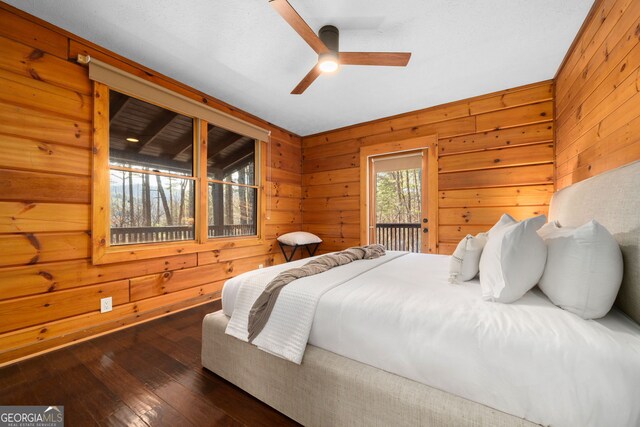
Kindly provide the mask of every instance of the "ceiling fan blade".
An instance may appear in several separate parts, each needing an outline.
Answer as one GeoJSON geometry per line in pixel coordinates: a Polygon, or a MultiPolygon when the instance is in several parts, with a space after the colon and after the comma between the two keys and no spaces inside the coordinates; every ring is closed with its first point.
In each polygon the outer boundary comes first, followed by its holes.
{"type": "Polygon", "coordinates": [[[339,63],[342,65],[364,65],[387,66],[406,66],[408,63],[412,53],[398,52],[339,52],[339,63]]]}
{"type": "Polygon", "coordinates": [[[295,95],[301,94],[310,86],[321,73],[321,72],[317,63],[309,72],[293,90],[290,94],[297,94],[295,95]]]}
{"type": "Polygon", "coordinates": [[[288,2],[287,0],[270,0],[270,4],[301,37],[305,40],[316,53],[320,54],[329,52],[329,50],[326,46],[309,26],[288,2]]]}

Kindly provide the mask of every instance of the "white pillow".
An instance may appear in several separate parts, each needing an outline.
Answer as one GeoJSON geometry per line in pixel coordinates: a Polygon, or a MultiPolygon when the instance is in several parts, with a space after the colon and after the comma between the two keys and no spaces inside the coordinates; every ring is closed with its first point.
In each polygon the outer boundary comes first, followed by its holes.
{"type": "Polygon", "coordinates": [[[544,240],[546,240],[550,234],[554,233],[556,230],[560,228],[558,221],[550,221],[542,226],[537,232],[543,239],[544,240]]]}
{"type": "Polygon", "coordinates": [[[623,277],[623,258],[619,247],[613,236],[600,224],[594,220],[576,228],[562,228],[556,223],[548,223],[540,232],[548,248],[547,264],[538,286],[554,304],[585,319],[593,319],[605,316],[610,310],[616,298],[623,277]]]}
{"type": "Polygon", "coordinates": [[[546,221],[546,216],[541,215],[513,224],[504,226],[491,231],[480,260],[480,282],[484,299],[504,303],[510,303],[516,301],[537,284],[543,273],[547,255],[547,249],[543,240],[536,232],[546,221]]]}
{"type": "Polygon", "coordinates": [[[478,274],[480,258],[482,251],[487,241],[488,237],[488,233],[480,233],[475,236],[469,234],[461,240],[451,257],[450,262],[450,282],[455,283],[461,281],[467,281],[472,279],[478,274]]]}
{"type": "Polygon", "coordinates": [[[319,237],[313,234],[308,232],[299,231],[297,232],[293,232],[287,233],[278,237],[277,240],[282,243],[290,246],[303,245],[316,243],[320,243],[323,241],[319,237]]]}
{"type": "Polygon", "coordinates": [[[486,233],[480,233],[476,236],[468,235],[461,240],[453,254],[450,263],[450,275],[449,282],[454,283],[471,280],[478,274],[480,257],[483,249],[487,241],[489,234],[503,227],[517,222],[514,218],[507,214],[503,214],[497,223],[486,233]]]}
{"type": "Polygon", "coordinates": [[[518,223],[519,222],[510,215],[505,213],[501,217],[495,225],[487,232],[489,238],[492,234],[493,234],[504,227],[518,223]]]}

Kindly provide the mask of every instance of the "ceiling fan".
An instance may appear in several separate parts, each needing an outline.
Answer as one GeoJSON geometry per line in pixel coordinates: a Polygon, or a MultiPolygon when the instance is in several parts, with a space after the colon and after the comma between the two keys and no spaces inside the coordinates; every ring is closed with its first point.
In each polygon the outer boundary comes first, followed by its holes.
{"type": "Polygon", "coordinates": [[[318,62],[293,90],[291,94],[302,94],[322,72],[331,72],[336,71],[339,65],[365,65],[388,66],[406,66],[411,56],[409,52],[339,52],[339,30],[334,26],[330,25],[322,26],[317,36],[309,26],[300,16],[287,0],[270,0],[270,4],[285,20],[310,46],[318,55],[318,62]]]}

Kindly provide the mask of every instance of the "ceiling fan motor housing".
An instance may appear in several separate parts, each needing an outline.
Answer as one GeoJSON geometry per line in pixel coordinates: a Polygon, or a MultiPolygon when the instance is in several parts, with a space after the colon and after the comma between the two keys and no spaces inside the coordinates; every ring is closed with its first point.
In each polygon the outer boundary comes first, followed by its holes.
{"type": "Polygon", "coordinates": [[[335,26],[331,25],[325,25],[320,29],[318,34],[320,39],[330,51],[337,53],[339,52],[339,30],[335,26]]]}

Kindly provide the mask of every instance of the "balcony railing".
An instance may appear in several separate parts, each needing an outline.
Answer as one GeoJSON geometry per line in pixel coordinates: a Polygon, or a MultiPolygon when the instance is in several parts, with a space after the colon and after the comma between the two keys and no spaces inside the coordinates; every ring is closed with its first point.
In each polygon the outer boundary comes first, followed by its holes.
{"type": "MultiPolygon", "coordinates": [[[[194,240],[194,227],[188,225],[184,226],[146,227],[115,227],[111,228],[111,245],[117,245],[156,242],[188,240],[194,240]]],[[[245,236],[256,235],[256,228],[254,224],[235,224],[231,225],[218,226],[214,225],[208,227],[208,237],[245,236]]]]}
{"type": "MultiPolygon", "coordinates": [[[[185,226],[147,227],[127,227],[111,228],[111,245],[117,245],[154,242],[190,240],[194,240],[194,226],[185,226]]],[[[420,252],[421,236],[421,225],[408,223],[378,223],[376,227],[376,241],[384,246],[389,250],[420,252]]],[[[251,236],[256,234],[255,224],[235,224],[220,226],[213,225],[208,227],[208,237],[251,236]]]]}
{"type": "Polygon", "coordinates": [[[385,246],[387,250],[392,250],[416,252],[420,252],[421,238],[421,224],[403,223],[376,223],[376,241],[385,246]]]}

